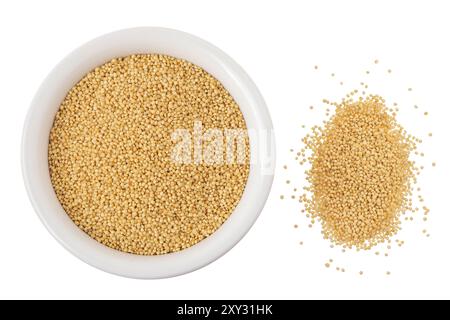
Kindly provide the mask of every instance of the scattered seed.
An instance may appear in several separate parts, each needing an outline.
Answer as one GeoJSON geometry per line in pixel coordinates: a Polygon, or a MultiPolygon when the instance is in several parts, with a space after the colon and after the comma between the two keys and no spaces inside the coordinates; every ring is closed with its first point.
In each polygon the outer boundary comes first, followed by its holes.
{"type": "MultiPolygon", "coordinates": [[[[417,185],[417,178],[423,168],[409,157],[415,154],[424,158],[424,153],[416,151],[418,146],[423,141],[407,133],[395,117],[401,112],[396,101],[391,108],[386,107],[385,99],[378,95],[366,94],[367,84],[361,81],[362,91],[354,90],[350,92],[339,102],[333,102],[323,98],[322,103],[335,107],[332,113],[328,107],[325,114],[326,118],[320,126],[312,126],[310,132],[303,137],[301,141],[305,147],[299,155],[300,165],[309,164],[310,168],[305,171],[307,184],[304,194],[298,198],[303,208],[302,212],[312,221],[307,227],[312,228],[315,220],[321,223],[323,237],[331,242],[330,249],[336,245],[360,251],[370,249],[381,243],[391,243],[391,239],[401,228],[401,222],[414,220],[413,214],[420,210],[412,205],[413,186],[417,185]],[[309,152],[306,157],[304,149],[309,152]]],[[[399,247],[404,246],[404,241],[397,239],[395,241],[399,247]]],[[[345,272],[344,268],[336,267],[337,271],[345,272]]],[[[424,202],[423,197],[419,195],[418,200],[424,202]]],[[[330,268],[331,259],[325,265],[330,268]]],[[[387,245],[387,250],[391,250],[393,246],[387,245]]],[[[384,257],[388,257],[389,253],[383,252],[384,257]]],[[[407,91],[412,91],[412,87],[407,87],[407,91]]],[[[425,209],[424,216],[429,213],[425,209]]],[[[428,233],[424,230],[424,234],[428,237],[428,233]]],[[[368,69],[365,74],[371,74],[368,69]]],[[[330,75],[335,78],[335,72],[330,75]]],[[[338,83],[343,86],[343,80],[338,83]]],[[[426,117],[429,112],[423,112],[426,117]]],[[[373,63],[378,64],[377,58],[373,63]]],[[[427,222],[427,217],[422,218],[427,222]]],[[[381,255],[377,250],[376,255],[381,255]]]]}

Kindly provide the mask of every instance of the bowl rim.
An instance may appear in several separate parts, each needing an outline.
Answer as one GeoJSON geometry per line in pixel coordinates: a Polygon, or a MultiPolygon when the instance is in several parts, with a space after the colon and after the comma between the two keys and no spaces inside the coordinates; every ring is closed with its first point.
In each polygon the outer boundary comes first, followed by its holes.
{"type": "Polygon", "coordinates": [[[155,279],[173,277],[194,271],[207,265],[222,256],[237,244],[251,228],[261,212],[268,197],[273,181],[275,165],[275,146],[272,121],[262,95],[248,75],[237,63],[221,50],[208,42],[190,34],[172,29],[156,27],[138,27],[112,32],[91,40],[73,51],[57,64],[44,80],[35,95],[28,110],[23,128],[21,147],[21,162],[23,179],[28,196],[34,209],[41,221],[53,237],[72,254],[91,266],[110,273],[130,278],[145,279],[155,279]],[[191,247],[174,253],[156,256],[140,256],[112,249],[91,238],[75,225],[65,212],[57,199],[52,186],[49,191],[49,179],[47,156],[42,150],[48,147],[48,137],[45,147],[45,132],[49,132],[49,121],[53,123],[54,114],[68,91],[62,92],[62,88],[70,88],[83,77],[78,75],[68,80],[74,74],[82,75],[111,59],[103,57],[107,48],[111,50],[115,48],[123,53],[110,53],[114,57],[125,56],[128,49],[130,54],[149,53],[162,53],[185,59],[200,66],[221,82],[237,102],[244,116],[249,131],[253,130],[255,135],[250,135],[251,162],[249,175],[243,195],[234,211],[221,227],[208,237],[191,247]],[[146,52],[137,52],[140,46],[153,48],[146,52]],[[54,101],[59,101],[57,108],[54,101]],[[62,85],[61,81],[69,84],[62,85]]]}

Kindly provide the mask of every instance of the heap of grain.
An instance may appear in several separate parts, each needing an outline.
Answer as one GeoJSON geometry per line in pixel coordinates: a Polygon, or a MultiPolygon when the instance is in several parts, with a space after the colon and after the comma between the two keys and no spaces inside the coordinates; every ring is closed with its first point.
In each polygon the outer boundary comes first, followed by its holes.
{"type": "Polygon", "coordinates": [[[317,220],[321,222],[323,237],[338,245],[349,248],[368,249],[391,238],[400,228],[400,216],[407,211],[415,211],[412,207],[411,191],[418,169],[410,157],[420,140],[406,133],[396,120],[395,110],[386,108],[384,99],[375,95],[353,99],[356,90],[340,103],[323,102],[335,107],[335,113],[322,127],[314,126],[309,134],[304,137],[305,148],[300,151],[300,164],[311,164],[306,173],[308,185],[305,192],[300,198],[305,208],[306,213],[313,223],[317,220]]]}

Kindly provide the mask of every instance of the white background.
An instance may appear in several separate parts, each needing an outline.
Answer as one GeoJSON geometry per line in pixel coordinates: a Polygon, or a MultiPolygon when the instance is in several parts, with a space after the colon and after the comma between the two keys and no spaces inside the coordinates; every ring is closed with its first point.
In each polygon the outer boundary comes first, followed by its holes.
{"type": "Polygon", "coordinates": [[[268,298],[449,298],[450,272],[450,211],[448,207],[449,160],[450,66],[450,7],[446,1],[208,1],[2,1],[0,5],[0,113],[1,146],[0,213],[0,298],[124,298],[129,299],[268,298]],[[72,50],[90,39],[111,31],[135,26],[164,26],[192,33],[216,45],[233,57],[251,76],[265,97],[273,119],[277,141],[277,171],[272,193],[260,218],[245,238],[225,256],[207,267],[190,274],[170,279],[153,281],[132,280],[111,275],[88,266],[67,252],[54,240],[39,221],[26,196],[20,169],[20,145],[22,125],[30,102],[40,83],[53,66],[72,50]],[[399,237],[407,242],[402,249],[394,249],[389,258],[377,257],[372,253],[342,253],[320,238],[320,228],[308,229],[294,201],[278,199],[281,194],[291,196],[285,180],[301,181],[301,169],[296,167],[288,150],[296,147],[303,132],[300,125],[317,123],[324,114],[319,111],[321,98],[339,98],[349,90],[357,87],[361,80],[371,85],[368,91],[383,94],[389,103],[398,102],[401,109],[400,120],[414,133],[425,137],[425,173],[420,182],[432,216],[426,225],[418,219],[406,224],[399,237]],[[326,269],[323,263],[333,257],[335,264],[346,268],[346,274],[326,269]],[[428,239],[420,233],[424,227],[432,236],[428,239]],[[430,139],[424,136],[431,130],[434,136],[430,139]],[[437,162],[436,169],[429,166],[433,160],[437,162]],[[281,169],[284,164],[289,164],[289,171],[281,169]],[[299,223],[300,229],[293,229],[293,223],[299,223]],[[394,71],[390,76],[386,71],[389,67],[394,71]],[[378,66],[373,64],[374,59],[380,59],[378,66]],[[358,275],[359,270],[366,272],[363,277],[358,275]],[[316,106],[312,112],[308,105],[316,106]],[[429,117],[422,116],[428,110],[429,117]]]}

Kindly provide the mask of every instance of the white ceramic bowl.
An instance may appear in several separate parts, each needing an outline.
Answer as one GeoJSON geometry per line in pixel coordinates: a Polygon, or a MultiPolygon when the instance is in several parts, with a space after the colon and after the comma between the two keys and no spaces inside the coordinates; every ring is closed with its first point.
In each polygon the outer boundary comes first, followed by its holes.
{"type": "Polygon", "coordinates": [[[44,81],[33,100],[24,125],[22,145],[22,169],[26,188],[33,207],[48,230],[67,250],[90,265],[111,273],[132,278],[161,278],[179,275],[198,269],[217,259],[233,247],[247,232],[255,221],[263,207],[272,185],[275,154],[273,141],[271,120],[263,99],[255,85],[241,67],[222,51],[209,43],[194,36],[178,31],[162,28],[144,27],[118,31],[97,38],[76,49],[55,67],[44,81]],[[234,98],[240,107],[249,130],[258,134],[250,136],[250,146],[251,160],[249,178],[243,195],[238,205],[227,221],[212,235],[195,245],[179,252],[157,256],[139,256],[118,251],[105,246],[91,238],[73,223],[60,204],[52,187],[49,174],[47,157],[49,133],[56,113],[67,92],[87,73],[94,68],[114,58],[139,53],[161,53],[185,59],[203,68],[221,82],[234,98]]]}

